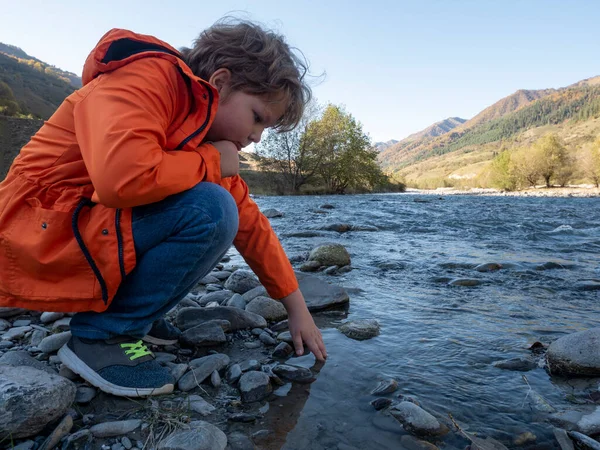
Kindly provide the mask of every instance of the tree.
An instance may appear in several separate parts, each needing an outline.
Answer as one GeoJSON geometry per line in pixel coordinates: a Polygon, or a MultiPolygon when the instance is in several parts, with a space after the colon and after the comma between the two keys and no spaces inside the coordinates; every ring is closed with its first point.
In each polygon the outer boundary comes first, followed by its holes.
{"type": "Polygon", "coordinates": [[[566,148],[555,134],[550,134],[539,139],[534,145],[532,149],[538,161],[540,169],[540,175],[544,178],[547,188],[551,187],[552,178],[558,174],[559,170],[564,170],[570,164],[568,152],[566,148]]]}
{"type": "Polygon", "coordinates": [[[584,173],[588,178],[590,178],[597,188],[600,187],[600,136],[596,140],[584,153],[580,163],[584,173]]]}
{"type": "Polygon", "coordinates": [[[523,148],[514,153],[512,159],[512,165],[516,178],[518,187],[526,186],[535,187],[540,177],[540,168],[538,159],[531,148],[523,148]]]}
{"type": "Polygon", "coordinates": [[[517,178],[514,164],[511,159],[511,155],[508,150],[504,150],[495,156],[491,165],[491,181],[493,185],[503,190],[512,191],[516,189],[517,185],[517,178]]]}
{"type": "Polygon", "coordinates": [[[260,161],[260,167],[265,170],[277,172],[282,176],[285,185],[284,192],[299,193],[301,187],[315,177],[322,156],[315,149],[313,135],[310,131],[311,124],[315,121],[318,111],[317,104],[309,104],[299,125],[292,131],[281,133],[271,130],[255,149],[260,161]]]}
{"type": "Polygon", "coordinates": [[[310,132],[313,137],[312,143],[317,147],[318,151],[322,156],[318,171],[323,182],[328,192],[343,194],[349,186],[358,189],[369,189],[380,183],[386,178],[377,164],[376,160],[378,153],[371,144],[370,139],[362,130],[362,125],[349,113],[339,106],[329,104],[325,109],[321,119],[311,124],[310,132]]]}

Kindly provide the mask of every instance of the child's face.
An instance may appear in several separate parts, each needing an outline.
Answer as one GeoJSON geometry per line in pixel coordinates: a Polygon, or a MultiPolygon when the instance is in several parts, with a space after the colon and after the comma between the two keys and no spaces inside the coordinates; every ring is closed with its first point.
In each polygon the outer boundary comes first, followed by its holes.
{"type": "Polygon", "coordinates": [[[207,134],[206,139],[212,141],[227,140],[232,142],[237,146],[238,151],[252,143],[258,143],[264,130],[275,125],[285,111],[286,105],[284,101],[277,101],[268,97],[250,94],[240,91],[229,91],[225,88],[220,91],[220,103],[213,123],[207,134]]]}

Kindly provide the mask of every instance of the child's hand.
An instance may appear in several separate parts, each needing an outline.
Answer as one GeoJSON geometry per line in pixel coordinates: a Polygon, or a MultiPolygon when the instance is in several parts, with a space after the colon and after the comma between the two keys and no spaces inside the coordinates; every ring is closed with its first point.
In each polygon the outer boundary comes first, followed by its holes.
{"type": "Polygon", "coordinates": [[[290,333],[292,337],[295,349],[297,355],[304,355],[304,343],[307,347],[319,361],[323,361],[327,358],[327,354],[320,330],[316,326],[312,317],[306,306],[304,299],[300,291],[299,289],[281,300],[288,313],[288,322],[290,333]]]}
{"type": "Polygon", "coordinates": [[[225,140],[217,141],[211,143],[221,154],[221,178],[230,177],[239,174],[239,164],[238,147],[233,142],[225,140]]]}

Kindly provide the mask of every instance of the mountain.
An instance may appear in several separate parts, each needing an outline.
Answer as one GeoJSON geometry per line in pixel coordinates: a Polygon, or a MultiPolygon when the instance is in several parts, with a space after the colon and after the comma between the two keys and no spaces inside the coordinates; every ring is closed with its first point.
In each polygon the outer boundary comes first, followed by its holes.
{"type": "Polygon", "coordinates": [[[465,155],[469,154],[470,159],[480,166],[489,161],[499,149],[521,144],[537,134],[534,130],[545,127],[554,127],[568,137],[568,130],[581,123],[600,117],[600,77],[590,78],[560,89],[520,90],[511,95],[500,100],[482,111],[474,117],[440,136],[432,137],[423,131],[412,135],[380,153],[378,160],[386,172],[395,173],[415,180],[435,174],[436,179],[453,175],[453,171],[466,168],[465,155]]]}
{"type": "Polygon", "coordinates": [[[402,141],[412,141],[440,136],[448,132],[466,122],[466,120],[458,117],[452,117],[442,121],[434,123],[434,124],[421,131],[408,136],[402,141]]]}
{"type": "Polygon", "coordinates": [[[376,142],[373,146],[380,152],[398,143],[400,141],[393,139],[390,140],[385,142],[376,142]]]}
{"type": "Polygon", "coordinates": [[[0,43],[0,114],[18,117],[28,117],[46,119],[50,117],[63,100],[77,88],[81,86],[81,79],[74,74],[64,71],[28,55],[18,47],[0,43]]]}

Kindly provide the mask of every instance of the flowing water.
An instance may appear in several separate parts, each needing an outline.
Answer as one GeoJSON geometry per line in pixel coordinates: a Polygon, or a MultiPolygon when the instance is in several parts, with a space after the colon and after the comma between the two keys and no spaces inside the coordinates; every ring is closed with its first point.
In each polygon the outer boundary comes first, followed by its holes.
{"type": "MultiPolygon", "coordinates": [[[[303,449],[401,449],[400,439],[407,434],[393,418],[372,408],[370,391],[384,378],[393,378],[399,381],[399,393],[416,397],[423,408],[443,418],[451,414],[465,430],[494,438],[514,449],[513,439],[524,431],[534,433],[538,439],[524,448],[558,448],[545,412],[537,410],[528,394],[530,387],[558,410],[577,409],[591,384],[550,376],[542,367],[524,373],[494,368],[495,361],[532,355],[528,348],[537,341],[547,344],[566,334],[600,325],[599,291],[578,290],[577,282],[600,279],[600,198],[541,198],[462,196],[435,197],[404,194],[321,197],[262,197],[256,199],[261,209],[276,208],[286,216],[270,220],[279,236],[335,223],[376,226],[379,231],[323,232],[324,237],[281,239],[288,254],[306,251],[323,242],[341,242],[351,253],[353,272],[323,279],[349,288],[351,301],[347,312],[321,313],[317,321],[324,324],[323,335],[330,356],[312,385],[294,385],[288,394],[271,402],[262,427],[274,430],[266,448],[303,449]],[[336,321],[375,318],[382,327],[380,336],[361,342],[347,338],[335,328],[336,321]],[[475,278],[483,283],[473,287],[447,285],[448,279],[475,278]],[[491,262],[502,263],[503,269],[491,272],[475,272],[474,265],[491,262]],[[326,202],[335,206],[324,215],[313,212],[326,202]]],[[[452,433],[435,443],[441,448],[463,448],[469,442],[452,433]]],[[[299,357],[294,363],[311,367],[312,356],[299,357]]]]}

